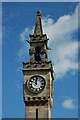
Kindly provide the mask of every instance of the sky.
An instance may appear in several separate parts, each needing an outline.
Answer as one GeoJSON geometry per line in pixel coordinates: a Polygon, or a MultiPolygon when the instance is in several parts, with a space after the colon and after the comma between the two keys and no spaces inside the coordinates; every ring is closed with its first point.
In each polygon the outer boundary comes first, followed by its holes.
{"type": "Polygon", "coordinates": [[[33,34],[33,32],[36,20],[37,11],[41,9],[42,15],[42,20],[43,32],[46,33],[49,40],[48,46],[51,48],[51,51],[48,51],[48,60],[51,60],[52,62],[55,73],[54,74],[55,79],[53,83],[54,89],[53,108],[52,106],[51,113],[51,117],[54,118],[77,118],[78,116],[78,3],[75,2],[71,3],[46,3],[27,3],[23,2],[25,3],[2,3],[2,35],[3,33],[2,40],[2,116],[5,118],[24,118],[25,116],[25,105],[23,101],[23,74],[21,70],[22,66],[22,61],[26,62],[30,60],[28,51],[30,46],[26,42],[26,40],[29,40],[29,34],[33,34]]]}
{"type": "Polygon", "coordinates": [[[2,14],[2,11],[1,13],[2,9],[2,5],[0,1],[0,108],[1,106],[0,111],[0,118],[2,115],[2,108],[1,110],[2,106],[2,16],[1,18],[2,14]]]}
{"type": "Polygon", "coordinates": [[[0,0],[3,2],[79,2],[79,0],[0,0]]]}

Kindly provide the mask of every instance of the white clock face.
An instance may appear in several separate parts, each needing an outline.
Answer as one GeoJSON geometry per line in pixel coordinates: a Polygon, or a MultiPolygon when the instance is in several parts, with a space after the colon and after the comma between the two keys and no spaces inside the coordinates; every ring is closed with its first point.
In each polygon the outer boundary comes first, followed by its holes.
{"type": "Polygon", "coordinates": [[[44,89],[45,85],[45,81],[43,77],[39,76],[34,76],[29,80],[28,87],[31,92],[38,93],[42,91],[44,89]]]}

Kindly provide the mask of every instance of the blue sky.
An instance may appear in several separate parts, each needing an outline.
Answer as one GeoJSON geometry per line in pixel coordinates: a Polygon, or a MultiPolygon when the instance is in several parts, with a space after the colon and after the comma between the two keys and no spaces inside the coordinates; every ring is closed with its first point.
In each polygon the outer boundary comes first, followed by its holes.
{"type": "Polygon", "coordinates": [[[2,115],[2,16],[1,18],[2,15],[2,11],[1,13],[2,9],[2,5],[0,1],[0,118],[2,115]]]}
{"type": "Polygon", "coordinates": [[[25,106],[23,100],[23,75],[21,70],[22,66],[22,61],[29,61],[29,52],[28,54],[29,45],[24,41],[29,38],[29,34],[33,32],[33,30],[36,20],[36,14],[37,10],[41,10],[42,12],[42,16],[43,32],[47,34],[49,39],[49,43],[48,45],[51,49],[51,50],[48,54],[48,59],[52,61],[55,72],[54,91],[54,97],[53,101],[52,115],[51,113],[52,118],[73,118],[78,117],[78,65],[77,67],[78,62],[77,57],[78,59],[77,51],[78,53],[78,18],[77,3],[2,3],[2,31],[3,35],[2,42],[2,115],[3,117],[12,118],[24,118],[25,114],[25,106]]]}

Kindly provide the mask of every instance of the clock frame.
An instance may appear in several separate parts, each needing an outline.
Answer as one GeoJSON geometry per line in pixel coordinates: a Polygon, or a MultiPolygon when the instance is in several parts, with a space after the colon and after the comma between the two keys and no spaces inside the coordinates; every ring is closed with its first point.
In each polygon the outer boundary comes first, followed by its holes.
{"type": "Polygon", "coordinates": [[[28,79],[27,85],[27,89],[28,87],[29,91],[35,94],[36,93],[37,94],[42,92],[45,87],[45,80],[42,76],[36,75],[34,77],[33,75],[30,79],[29,81],[28,79]]]}

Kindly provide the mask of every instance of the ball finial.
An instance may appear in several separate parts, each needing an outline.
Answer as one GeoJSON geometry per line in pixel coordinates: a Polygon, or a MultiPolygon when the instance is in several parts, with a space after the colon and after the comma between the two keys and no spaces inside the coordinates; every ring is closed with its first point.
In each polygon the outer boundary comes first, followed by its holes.
{"type": "Polygon", "coordinates": [[[41,16],[41,11],[39,9],[37,12],[38,17],[39,16],[41,16]]]}

